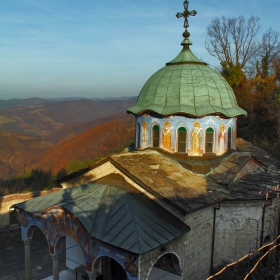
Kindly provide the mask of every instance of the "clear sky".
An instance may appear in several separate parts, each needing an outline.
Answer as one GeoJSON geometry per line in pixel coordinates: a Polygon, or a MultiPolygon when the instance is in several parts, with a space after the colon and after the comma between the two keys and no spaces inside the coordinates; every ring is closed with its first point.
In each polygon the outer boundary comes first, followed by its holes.
{"type": "MultiPolygon", "coordinates": [[[[0,5],[0,99],[39,97],[84,97],[133,96],[138,95],[144,83],[152,74],[171,60],[180,52],[184,20],[175,18],[176,12],[183,12],[183,0],[73,0],[1,0],[0,5]]],[[[213,65],[218,65],[217,61],[208,54],[204,47],[206,28],[214,17],[236,17],[243,14],[247,19],[250,15],[259,16],[263,32],[270,27],[279,31],[280,23],[279,17],[280,5],[280,0],[238,0],[234,1],[220,0],[190,0],[189,9],[198,11],[197,16],[189,18],[192,45],[192,50],[196,56],[213,65]]]]}

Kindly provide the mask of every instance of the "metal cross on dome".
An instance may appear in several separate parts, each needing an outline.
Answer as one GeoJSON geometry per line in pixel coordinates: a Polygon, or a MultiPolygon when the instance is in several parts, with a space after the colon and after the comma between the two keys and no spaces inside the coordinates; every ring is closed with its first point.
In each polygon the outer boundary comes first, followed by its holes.
{"type": "Polygon", "coordinates": [[[184,17],[185,19],[184,24],[184,28],[188,28],[189,27],[188,18],[190,16],[194,16],[198,13],[194,10],[190,11],[188,9],[189,2],[187,0],[183,3],[185,11],[183,13],[179,13],[179,11],[176,15],[176,17],[179,18],[184,17]]]}

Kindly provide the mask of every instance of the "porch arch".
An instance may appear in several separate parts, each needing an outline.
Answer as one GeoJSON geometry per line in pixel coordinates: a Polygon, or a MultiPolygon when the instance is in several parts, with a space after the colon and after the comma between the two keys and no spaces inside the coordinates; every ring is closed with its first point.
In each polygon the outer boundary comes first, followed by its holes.
{"type": "Polygon", "coordinates": [[[168,280],[181,280],[183,279],[181,265],[179,257],[174,253],[165,253],[156,261],[149,273],[148,280],[152,280],[164,277],[163,279],[168,280]]]}
{"type": "Polygon", "coordinates": [[[49,236],[46,231],[43,230],[45,229],[43,229],[38,225],[31,223],[33,224],[28,225],[28,226],[24,232],[22,232],[22,240],[29,240],[27,239],[32,240],[33,238],[34,229],[35,230],[39,230],[39,232],[41,232],[44,236],[45,237],[48,244],[48,248],[50,253],[49,240],[49,236]]]}
{"type": "Polygon", "coordinates": [[[63,236],[65,237],[61,237],[57,240],[56,244],[60,244],[58,242],[61,240],[63,242],[62,240],[65,240],[66,258],[66,266],[71,269],[73,270],[77,267],[80,266],[84,266],[85,268],[86,264],[85,257],[82,249],[78,242],[76,240],[69,236],[63,236]]]}

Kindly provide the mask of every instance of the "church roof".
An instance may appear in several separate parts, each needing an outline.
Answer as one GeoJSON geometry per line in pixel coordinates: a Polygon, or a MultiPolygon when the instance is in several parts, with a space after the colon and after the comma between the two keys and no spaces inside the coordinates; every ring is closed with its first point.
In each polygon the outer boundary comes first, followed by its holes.
{"type": "Polygon", "coordinates": [[[165,116],[177,114],[186,114],[190,116],[199,117],[215,114],[220,114],[229,117],[234,117],[240,115],[247,115],[246,111],[240,108],[237,104],[235,96],[231,88],[227,82],[219,73],[207,66],[207,64],[201,61],[194,55],[190,49],[192,43],[189,39],[190,34],[188,30],[189,24],[188,17],[197,15],[196,10],[188,11],[189,1],[184,1],[184,12],[175,14],[177,18],[185,18],[184,25],[185,30],[183,34],[184,39],[181,44],[183,48],[179,55],[151,76],[144,85],[139,95],[136,105],[128,109],[128,112],[139,114],[151,111],[165,116]]]}
{"type": "Polygon", "coordinates": [[[143,189],[152,194],[162,204],[168,205],[177,211],[184,215],[213,204],[225,201],[237,201],[262,200],[267,198],[265,192],[269,193],[268,197],[275,197],[275,192],[269,191],[280,184],[280,161],[275,159],[264,151],[254,146],[250,143],[242,139],[237,139],[237,151],[233,151],[219,158],[215,158],[189,157],[185,155],[186,160],[182,160],[182,155],[172,154],[157,148],[150,148],[135,152],[122,153],[110,156],[96,164],[80,172],[68,176],[60,180],[61,185],[66,182],[67,188],[89,178],[95,177],[90,172],[99,168],[100,172],[104,172],[105,164],[110,163],[118,170],[143,189]],[[198,174],[193,172],[189,166],[211,166],[211,170],[206,174],[198,174]]]}
{"type": "Polygon", "coordinates": [[[140,114],[146,111],[152,111],[162,115],[169,115],[183,113],[191,116],[200,117],[213,114],[221,114],[231,118],[240,115],[248,115],[245,111],[238,106],[235,96],[231,88],[225,79],[217,72],[209,67],[198,59],[191,51],[188,46],[184,46],[184,48],[176,58],[168,63],[149,78],[143,87],[139,95],[136,105],[129,108],[128,111],[136,114],[140,114]]]}
{"type": "MultiPolygon", "coordinates": [[[[161,200],[166,202],[176,209],[184,214],[197,210],[222,201],[256,200],[266,198],[265,192],[280,184],[280,176],[279,161],[274,159],[274,164],[271,160],[271,156],[263,151],[258,153],[259,149],[239,138],[238,144],[239,152],[234,152],[223,158],[219,165],[206,175],[202,175],[194,173],[184,168],[178,161],[159,150],[152,150],[150,149],[134,153],[113,156],[112,160],[118,168],[138,184],[161,200]]],[[[274,197],[275,193],[271,193],[268,197],[274,197]]]]}
{"type": "Polygon", "coordinates": [[[111,174],[99,180],[68,189],[57,192],[46,196],[38,197],[16,205],[15,207],[38,216],[40,216],[53,207],[61,207],[76,216],[90,235],[94,238],[112,245],[137,254],[141,254],[158,247],[184,234],[190,230],[187,225],[172,215],[162,207],[129,184],[119,175],[111,174]]]}

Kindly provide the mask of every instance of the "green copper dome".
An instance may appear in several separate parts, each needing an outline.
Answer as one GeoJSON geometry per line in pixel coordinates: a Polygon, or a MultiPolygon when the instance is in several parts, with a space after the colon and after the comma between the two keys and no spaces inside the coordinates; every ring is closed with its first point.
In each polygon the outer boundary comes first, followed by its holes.
{"type": "Polygon", "coordinates": [[[143,87],[139,95],[136,105],[128,109],[128,111],[137,114],[151,111],[162,115],[185,114],[192,116],[199,117],[208,115],[221,114],[231,118],[240,115],[247,115],[246,111],[238,107],[235,96],[231,88],[225,79],[217,72],[209,67],[205,63],[200,61],[191,51],[189,48],[190,41],[186,43],[181,45],[184,45],[183,49],[177,57],[155,73],[150,77],[143,87]]]}

